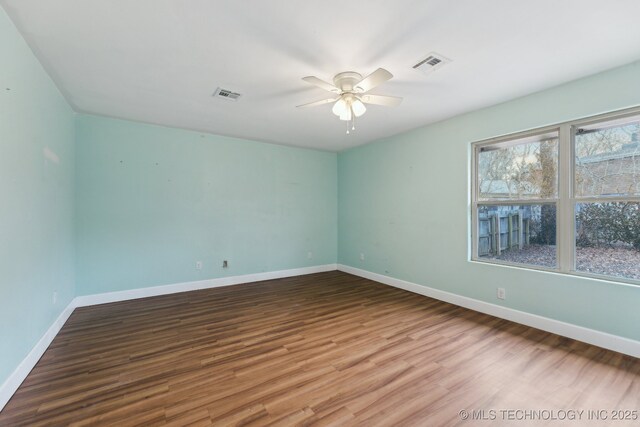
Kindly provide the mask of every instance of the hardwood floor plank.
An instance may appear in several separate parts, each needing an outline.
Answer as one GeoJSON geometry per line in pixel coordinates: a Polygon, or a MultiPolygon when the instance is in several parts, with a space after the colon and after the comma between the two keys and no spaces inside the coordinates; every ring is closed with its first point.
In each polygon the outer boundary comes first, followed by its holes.
{"type": "MultiPolygon", "coordinates": [[[[640,360],[343,273],[329,272],[242,285],[174,294],[76,309],[47,351],[0,414],[0,426],[72,425],[77,426],[124,425],[315,426],[352,425],[374,426],[477,425],[459,418],[459,410],[539,409],[640,410],[640,360]]],[[[608,419],[596,425],[637,425],[637,421],[623,422],[608,419]]],[[[532,425],[555,425],[547,420],[532,425]]],[[[493,425],[509,424],[499,419],[493,425]]]]}

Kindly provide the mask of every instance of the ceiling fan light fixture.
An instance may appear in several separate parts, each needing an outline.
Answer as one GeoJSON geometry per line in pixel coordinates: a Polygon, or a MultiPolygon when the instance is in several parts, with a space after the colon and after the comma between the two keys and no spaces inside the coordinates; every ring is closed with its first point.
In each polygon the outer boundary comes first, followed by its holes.
{"type": "Polygon", "coordinates": [[[341,97],[334,105],[332,108],[332,111],[335,115],[340,116],[344,115],[349,110],[349,106],[348,106],[346,101],[341,97]]]}
{"type": "Polygon", "coordinates": [[[350,108],[347,108],[339,117],[341,121],[351,121],[353,116],[350,108]]]}
{"type": "Polygon", "coordinates": [[[361,116],[366,112],[366,108],[363,102],[362,102],[358,99],[356,99],[352,102],[351,107],[353,113],[356,117],[360,117],[361,116]]]}

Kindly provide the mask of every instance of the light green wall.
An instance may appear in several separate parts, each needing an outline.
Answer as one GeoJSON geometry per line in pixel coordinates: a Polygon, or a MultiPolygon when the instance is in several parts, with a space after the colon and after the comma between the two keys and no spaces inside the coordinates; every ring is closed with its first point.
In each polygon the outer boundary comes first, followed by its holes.
{"type": "Polygon", "coordinates": [[[76,215],[77,219],[77,272],[78,294],[83,295],[214,278],[335,263],[337,259],[337,155],[333,153],[288,147],[92,116],[79,116],[77,123],[76,215]],[[202,271],[194,269],[197,260],[204,262],[202,271]],[[222,269],[222,260],[229,260],[229,269],[222,269]]]}
{"type": "Polygon", "coordinates": [[[469,262],[469,221],[470,207],[469,186],[470,142],[640,104],[640,62],[629,65],[492,107],[480,110],[344,152],[339,154],[339,263],[535,314],[634,339],[640,340],[640,287],[514,268],[469,262]],[[497,286],[506,288],[507,300],[502,302],[495,297],[497,286]],[[365,253],[365,260],[360,262],[359,253],[365,253]]]}
{"type": "Polygon", "coordinates": [[[28,353],[74,296],[73,227],[74,114],[1,7],[0,8],[0,341],[0,385],[6,379],[28,353]],[[57,303],[53,304],[53,291],[58,293],[57,303]]]}

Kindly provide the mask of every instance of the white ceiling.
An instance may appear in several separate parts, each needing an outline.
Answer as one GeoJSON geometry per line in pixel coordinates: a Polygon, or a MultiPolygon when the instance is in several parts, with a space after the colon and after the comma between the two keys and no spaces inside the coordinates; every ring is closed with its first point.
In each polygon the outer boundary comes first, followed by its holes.
{"type": "Polygon", "coordinates": [[[341,150],[539,90],[640,59],[640,1],[636,0],[349,0],[299,1],[293,0],[55,0],[0,0],[3,6],[74,108],[79,111],[276,143],[329,150],[341,150]],[[353,134],[345,135],[345,124],[331,114],[329,105],[308,109],[295,109],[296,105],[326,98],[327,93],[300,80],[311,74],[330,81],[335,73],[351,69],[366,75],[381,66],[396,76],[370,93],[403,96],[404,103],[396,108],[370,106],[353,134]],[[428,76],[411,68],[433,50],[454,61],[428,76]],[[237,103],[211,97],[217,86],[243,93],[237,103]]]}

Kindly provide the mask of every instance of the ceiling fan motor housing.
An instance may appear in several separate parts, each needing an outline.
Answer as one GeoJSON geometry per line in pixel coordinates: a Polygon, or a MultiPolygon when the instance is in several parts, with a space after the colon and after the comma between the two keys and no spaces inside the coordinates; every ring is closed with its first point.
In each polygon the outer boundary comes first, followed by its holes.
{"type": "Polygon", "coordinates": [[[362,75],[356,72],[350,71],[342,72],[336,75],[333,80],[335,86],[339,88],[344,92],[353,92],[357,91],[356,87],[355,85],[362,80],[362,75]]]}

